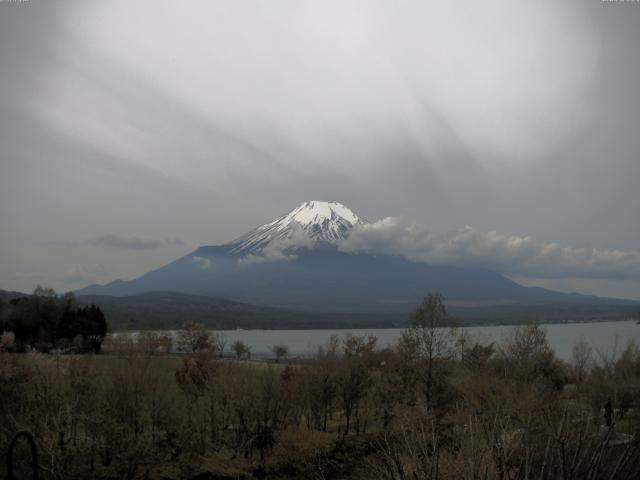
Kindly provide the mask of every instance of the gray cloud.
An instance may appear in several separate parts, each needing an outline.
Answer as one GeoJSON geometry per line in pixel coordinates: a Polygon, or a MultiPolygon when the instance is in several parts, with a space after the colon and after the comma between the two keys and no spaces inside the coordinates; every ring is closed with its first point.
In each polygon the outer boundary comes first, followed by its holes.
{"type": "Polygon", "coordinates": [[[126,236],[114,234],[108,234],[89,239],[88,242],[91,246],[110,248],[119,248],[139,250],[152,249],[158,248],[163,245],[161,241],[135,236],[126,236]]]}
{"type": "Polygon", "coordinates": [[[508,274],[516,274],[527,277],[546,278],[640,278],[640,252],[593,248],[562,246],[556,243],[538,241],[532,238],[499,233],[494,231],[486,232],[479,231],[469,226],[443,234],[433,233],[422,227],[390,217],[370,224],[356,226],[348,238],[337,245],[344,252],[362,252],[401,255],[411,260],[443,265],[473,266],[492,269],[508,274]]]}
{"type": "Polygon", "coordinates": [[[56,247],[75,248],[79,247],[83,245],[88,245],[93,247],[123,249],[141,250],[156,249],[165,246],[175,246],[182,247],[188,245],[185,241],[178,237],[174,237],[158,240],[132,235],[128,236],[109,233],[81,241],[77,240],[53,240],[46,242],[47,245],[56,247]]]}
{"type": "MultiPolygon", "coordinates": [[[[640,97],[637,93],[640,7],[606,2],[425,1],[350,1],[257,3],[193,1],[188,8],[178,2],[71,0],[63,2],[0,2],[0,62],[3,66],[0,102],[0,288],[32,289],[32,280],[13,280],[20,271],[37,271],[56,279],[76,265],[105,264],[118,277],[133,277],[185,254],[186,245],[218,244],[231,239],[312,197],[340,201],[367,219],[402,214],[439,233],[465,224],[559,245],[598,245],[604,250],[629,252],[640,246],[638,178],[640,97]],[[157,239],[164,248],[147,248],[144,255],[131,248],[66,248],[38,243],[47,238],[93,238],[96,232],[137,232],[141,239],[157,239]],[[160,240],[176,236],[185,239],[185,246],[160,240]]],[[[632,291],[617,284],[605,290],[632,291]]],[[[599,292],[595,281],[589,291],[599,292]]]]}
{"type": "Polygon", "coordinates": [[[166,245],[175,246],[180,246],[180,247],[189,245],[187,243],[187,242],[182,239],[178,237],[173,237],[169,238],[165,238],[162,242],[166,245]]]}
{"type": "Polygon", "coordinates": [[[96,264],[92,265],[75,267],[66,273],[63,277],[63,282],[70,287],[77,288],[78,286],[82,286],[93,283],[101,282],[111,279],[112,275],[102,264],[96,264]]]}
{"type": "Polygon", "coordinates": [[[24,273],[13,276],[12,280],[16,282],[28,282],[34,286],[39,284],[50,286],[54,286],[60,291],[72,290],[93,283],[97,283],[110,280],[114,277],[102,264],[89,264],[81,266],[75,266],[62,274],[54,275],[40,272],[24,273]]]}
{"type": "Polygon", "coordinates": [[[76,240],[51,240],[46,242],[46,245],[56,247],[61,247],[70,248],[77,247],[82,243],[76,240]]]}
{"type": "MultiPolygon", "coordinates": [[[[640,279],[640,251],[625,251],[599,248],[562,246],[556,243],[539,241],[532,238],[506,234],[493,231],[483,232],[469,226],[444,233],[436,233],[414,223],[410,223],[398,218],[388,217],[379,221],[354,226],[348,238],[336,242],[337,249],[349,253],[377,253],[403,256],[409,260],[439,265],[486,268],[523,279],[545,280],[550,279],[640,279]]],[[[257,255],[251,254],[240,259],[238,263],[246,265],[261,262],[293,261],[297,258],[294,248],[309,248],[314,243],[301,229],[294,232],[290,238],[273,241],[257,255]]],[[[194,256],[193,261],[207,260],[194,256]]]]}

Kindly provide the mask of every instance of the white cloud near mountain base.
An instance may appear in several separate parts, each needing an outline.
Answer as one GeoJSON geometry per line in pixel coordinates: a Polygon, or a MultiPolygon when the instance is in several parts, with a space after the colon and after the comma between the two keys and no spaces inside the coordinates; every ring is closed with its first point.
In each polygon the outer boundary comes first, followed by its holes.
{"type": "Polygon", "coordinates": [[[531,237],[505,234],[493,231],[483,232],[469,226],[443,234],[435,234],[413,223],[408,223],[397,218],[389,217],[373,223],[356,226],[347,239],[340,242],[337,247],[342,251],[357,253],[379,253],[401,255],[411,260],[435,264],[487,268],[503,273],[542,278],[619,278],[640,277],[640,252],[583,247],[573,247],[535,240],[531,237]]]}
{"type": "Polygon", "coordinates": [[[312,248],[315,242],[310,238],[305,230],[301,226],[297,227],[295,223],[291,233],[289,237],[275,239],[271,241],[261,249],[259,254],[248,254],[238,260],[238,263],[242,265],[248,265],[256,263],[282,261],[293,261],[299,257],[292,251],[302,248],[312,248]]]}
{"type": "Polygon", "coordinates": [[[211,268],[212,264],[211,260],[207,258],[199,256],[194,256],[191,260],[203,269],[206,270],[211,268]]]}

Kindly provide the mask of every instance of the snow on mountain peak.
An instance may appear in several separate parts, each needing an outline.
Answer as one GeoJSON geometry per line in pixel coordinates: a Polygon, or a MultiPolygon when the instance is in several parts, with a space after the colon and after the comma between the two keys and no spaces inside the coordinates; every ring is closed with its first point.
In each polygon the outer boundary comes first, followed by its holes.
{"type": "Polygon", "coordinates": [[[318,241],[333,242],[347,237],[350,231],[355,225],[367,223],[343,204],[337,202],[315,201],[307,201],[285,214],[268,223],[256,228],[232,242],[232,252],[236,254],[254,254],[259,253],[269,245],[275,242],[290,249],[299,246],[307,246],[318,241]]]}
{"type": "Polygon", "coordinates": [[[308,226],[314,224],[322,225],[327,221],[335,220],[338,217],[354,225],[361,222],[357,215],[347,207],[340,203],[335,202],[315,201],[309,201],[300,205],[285,216],[281,223],[286,224],[292,222],[297,222],[304,226],[308,226]]]}

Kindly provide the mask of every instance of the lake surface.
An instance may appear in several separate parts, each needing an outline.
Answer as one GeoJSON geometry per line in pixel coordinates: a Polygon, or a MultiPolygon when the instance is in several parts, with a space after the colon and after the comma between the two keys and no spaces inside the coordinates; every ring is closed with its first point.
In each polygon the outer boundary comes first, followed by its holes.
{"type": "MultiPolygon", "coordinates": [[[[287,345],[290,357],[304,357],[313,356],[319,347],[327,343],[331,335],[336,335],[342,339],[349,333],[356,335],[372,335],[378,337],[378,347],[385,347],[395,342],[404,329],[333,329],[329,330],[240,330],[218,331],[226,341],[225,355],[232,355],[229,345],[239,339],[251,348],[252,358],[272,358],[271,345],[287,345]]],[[[632,321],[550,324],[544,325],[550,344],[560,358],[567,360],[571,358],[572,350],[575,344],[583,338],[592,346],[595,355],[599,352],[610,354],[615,352],[620,353],[632,339],[640,344],[640,325],[632,321]]],[[[514,326],[472,326],[460,328],[474,341],[485,343],[495,342],[499,344],[514,326]]]]}

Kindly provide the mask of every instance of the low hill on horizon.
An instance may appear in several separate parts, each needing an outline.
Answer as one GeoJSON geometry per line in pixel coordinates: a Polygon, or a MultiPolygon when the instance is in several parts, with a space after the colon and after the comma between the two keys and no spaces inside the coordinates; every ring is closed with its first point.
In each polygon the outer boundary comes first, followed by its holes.
{"type": "MultiPolygon", "coordinates": [[[[79,295],[75,298],[79,305],[95,304],[105,312],[110,331],[143,330],[166,330],[179,329],[187,321],[194,321],[216,330],[251,329],[343,329],[366,328],[404,328],[410,325],[410,311],[401,313],[374,313],[306,312],[265,307],[228,300],[168,291],[154,291],[131,296],[79,295]]],[[[449,306],[448,309],[455,323],[461,326],[478,325],[514,324],[532,321],[547,323],[562,323],[566,322],[622,320],[636,317],[640,308],[640,303],[624,305],[603,303],[580,307],[571,304],[550,306],[546,305],[449,306]]],[[[14,298],[29,296],[25,293],[0,290],[0,299],[7,302],[14,298]]]]}

